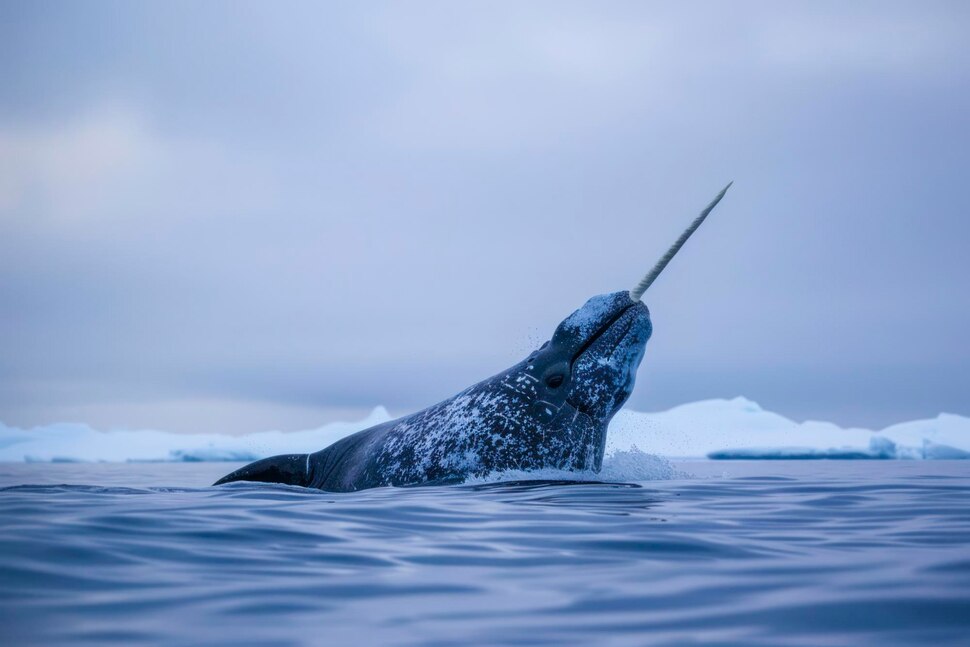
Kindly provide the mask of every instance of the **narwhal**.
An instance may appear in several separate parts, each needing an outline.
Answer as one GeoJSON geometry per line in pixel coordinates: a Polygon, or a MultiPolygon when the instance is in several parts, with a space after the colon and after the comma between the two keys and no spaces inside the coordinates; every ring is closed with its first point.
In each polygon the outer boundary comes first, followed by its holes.
{"type": "Polygon", "coordinates": [[[215,485],[236,481],[272,482],[337,491],[353,491],[372,487],[454,483],[476,476],[509,470],[530,471],[545,469],[599,472],[603,462],[608,424],[630,395],[652,328],[649,310],[640,298],[726,193],[729,183],[709,204],[632,290],[595,296],[561,322],[547,342],[511,368],[467,388],[451,398],[417,412],[352,434],[315,453],[280,455],[256,461],[223,477],[215,485]]]}

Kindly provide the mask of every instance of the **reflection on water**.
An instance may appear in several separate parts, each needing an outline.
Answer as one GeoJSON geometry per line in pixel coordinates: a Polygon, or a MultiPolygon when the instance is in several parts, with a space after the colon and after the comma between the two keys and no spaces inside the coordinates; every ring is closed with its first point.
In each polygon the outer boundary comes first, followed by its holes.
{"type": "Polygon", "coordinates": [[[970,627],[970,470],[968,462],[910,463],[773,463],[680,465],[699,476],[635,484],[549,481],[375,490],[340,495],[284,486],[235,484],[214,489],[205,485],[227,470],[226,464],[160,465],[0,465],[0,576],[0,641],[4,644],[358,644],[427,645],[456,644],[686,644],[761,645],[962,644],[970,627]]]}

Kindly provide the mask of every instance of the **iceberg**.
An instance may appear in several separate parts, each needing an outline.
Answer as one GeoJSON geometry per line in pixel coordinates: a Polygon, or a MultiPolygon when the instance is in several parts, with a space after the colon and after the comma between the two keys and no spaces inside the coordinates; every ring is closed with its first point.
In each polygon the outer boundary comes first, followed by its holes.
{"type": "MultiPolygon", "coordinates": [[[[916,459],[937,460],[970,459],[970,417],[942,413],[937,418],[900,423],[877,431],[860,428],[843,428],[830,422],[810,421],[799,423],[762,408],[755,402],[739,397],[693,402],[659,412],[620,411],[612,421],[607,440],[605,473],[631,463],[643,463],[642,456],[663,456],[669,458],[752,459],[916,459]]],[[[236,436],[225,434],[180,434],[154,430],[125,430],[101,431],[80,423],[60,423],[26,430],[0,424],[0,462],[176,462],[221,461],[246,462],[277,454],[314,452],[354,432],[392,419],[385,407],[377,406],[362,420],[330,423],[314,429],[290,432],[268,431],[236,436]]],[[[666,467],[650,464],[643,468],[652,474],[663,472],[666,467]]]]}
{"type": "Polygon", "coordinates": [[[636,443],[643,451],[674,458],[752,459],[970,459],[970,417],[942,413],[937,418],[900,423],[878,430],[859,428],[843,428],[833,423],[811,420],[799,423],[761,408],[757,403],[742,397],[731,399],[712,399],[685,404],[663,412],[647,413],[621,409],[612,422],[607,442],[607,448],[624,449],[636,443]]]}
{"type": "Polygon", "coordinates": [[[25,430],[0,424],[0,462],[185,462],[218,461],[248,462],[276,454],[313,452],[357,431],[388,421],[391,417],[383,406],[377,406],[362,420],[350,422],[334,422],[314,429],[290,432],[268,431],[236,436],[215,433],[197,434],[183,434],[152,430],[128,430],[100,431],[80,423],[61,423],[25,430]]]}

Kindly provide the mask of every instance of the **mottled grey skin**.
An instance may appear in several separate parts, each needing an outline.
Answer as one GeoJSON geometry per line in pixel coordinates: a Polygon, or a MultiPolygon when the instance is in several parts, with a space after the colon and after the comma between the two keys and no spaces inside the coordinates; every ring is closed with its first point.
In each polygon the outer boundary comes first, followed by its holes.
{"type": "Polygon", "coordinates": [[[219,480],[217,484],[241,480],[285,483],[334,491],[351,491],[374,487],[449,483],[504,470],[533,470],[551,468],[564,470],[599,471],[602,465],[608,423],[632,392],[636,373],[652,330],[648,308],[624,291],[594,297],[559,325],[549,341],[516,365],[461,392],[447,400],[413,414],[353,434],[316,453],[278,456],[252,463],[219,480]]]}

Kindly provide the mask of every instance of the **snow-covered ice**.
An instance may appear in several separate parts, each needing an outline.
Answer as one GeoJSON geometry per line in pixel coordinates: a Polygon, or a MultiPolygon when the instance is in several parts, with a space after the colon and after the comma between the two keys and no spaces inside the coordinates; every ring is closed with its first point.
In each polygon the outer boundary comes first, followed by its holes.
{"type": "MultiPolygon", "coordinates": [[[[842,428],[830,422],[808,421],[799,423],[762,409],[756,402],[740,398],[698,401],[661,412],[620,411],[613,420],[608,437],[604,474],[612,471],[629,472],[628,462],[643,466],[643,454],[675,458],[855,458],[970,459],[970,418],[946,413],[932,419],[904,422],[876,431],[859,428],[842,428]]],[[[222,434],[179,434],[153,430],[100,431],[79,423],[61,423],[25,430],[0,424],[0,462],[25,462],[250,461],[276,454],[315,452],[343,437],[392,418],[383,407],[377,407],[361,421],[331,423],[315,429],[291,432],[269,431],[237,436],[222,434]]],[[[661,472],[667,467],[650,464],[649,473],[661,472]]]]}
{"type": "Polygon", "coordinates": [[[669,457],[756,458],[876,458],[943,459],[970,458],[970,417],[942,413],[937,418],[899,423],[877,431],[861,428],[843,428],[831,422],[813,421],[797,422],[761,408],[758,404],[742,397],[729,400],[719,399],[705,400],[682,405],[663,412],[649,413],[621,410],[612,421],[607,441],[607,449],[627,449],[634,444],[644,451],[669,457]]]}

